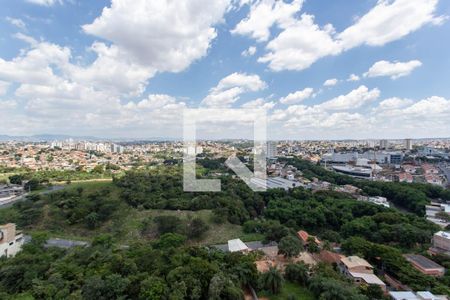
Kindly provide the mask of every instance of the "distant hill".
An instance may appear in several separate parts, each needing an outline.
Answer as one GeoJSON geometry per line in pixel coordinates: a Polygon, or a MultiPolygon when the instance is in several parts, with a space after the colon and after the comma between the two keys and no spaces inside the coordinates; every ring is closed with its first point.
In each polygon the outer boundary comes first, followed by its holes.
{"type": "Polygon", "coordinates": [[[17,141],[32,142],[47,141],[60,140],[64,140],[72,138],[74,140],[100,140],[100,138],[89,136],[77,136],[63,135],[41,134],[42,135],[22,136],[21,136],[0,135],[0,141],[17,141]]]}
{"type": "Polygon", "coordinates": [[[169,141],[173,141],[178,140],[174,138],[164,137],[136,138],[105,138],[90,136],[75,136],[69,135],[47,134],[38,134],[40,135],[22,136],[0,135],[0,142],[12,141],[27,142],[48,142],[56,140],[63,140],[72,139],[75,141],[103,141],[126,142],[152,142],[156,141],[158,142],[169,141]]]}

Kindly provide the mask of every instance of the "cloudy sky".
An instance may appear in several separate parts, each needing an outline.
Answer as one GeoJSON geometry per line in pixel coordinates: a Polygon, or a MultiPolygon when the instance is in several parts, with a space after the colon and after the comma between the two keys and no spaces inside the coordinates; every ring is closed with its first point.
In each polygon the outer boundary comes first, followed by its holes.
{"type": "MultiPolygon", "coordinates": [[[[181,137],[183,108],[267,108],[269,139],[314,139],[450,137],[450,1],[444,0],[190,0],[95,0],[0,0],[0,134],[25,135],[48,133],[122,138],[181,137]]],[[[220,128],[211,125],[208,137],[246,137],[248,124],[237,120],[220,128]]]]}

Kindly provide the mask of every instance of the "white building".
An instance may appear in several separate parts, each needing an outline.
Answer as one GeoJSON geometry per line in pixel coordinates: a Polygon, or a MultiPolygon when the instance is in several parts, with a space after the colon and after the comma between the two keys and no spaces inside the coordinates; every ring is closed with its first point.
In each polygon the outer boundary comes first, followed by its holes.
{"type": "Polygon", "coordinates": [[[440,231],[436,233],[435,233],[432,240],[433,248],[439,252],[441,253],[445,253],[450,254],[450,232],[440,231]]]}
{"type": "Polygon", "coordinates": [[[124,147],[121,145],[115,144],[111,144],[110,147],[110,151],[113,153],[123,153],[124,151],[124,147]]]}
{"type": "Polygon", "coordinates": [[[412,148],[413,144],[411,139],[405,139],[405,149],[408,150],[412,150],[413,146],[412,148]]]}
{"type": "Polygon", "coordinates": [[[385,207],[390,207],[388,200],[384,197],[377,196],[375,197],[369,197],[368,196],[367,201],[377,205],[381,205],[385,207]]]}
{"type": "Polygon", "coordinates": [[[380,148],[383,149],[388,149],[389,147],[389,141],[387,140],[380,140],[380,148]]]}
{"type": "Polygon", "coordinates": [[[278,155],[277,148],[277,143],[272,141],[271,142],[267,142],[267,158],[274,158],[278,155]]]}
{"type": "Polygon", "coordinates": [[[248,246],[239,239],[228,240],[228,250],[231,252],[245,252],[249,251],[249,250],[248,246]]]}
{"type": "Polygon", "coordinates": [[[420,291],[415,293],[411,291],[390,291],[389,294],[390,298],[394,300],[444,300],[448,299],[446,296],[442,295],[435,295],[430,292],[426,291],[420,291]]]}
{"type": "Polygon", "coordinates": [[[4,225],[0,225],[0,256],[12,257],[16,255],[21,249],[24,242],[23,236],[21,232],[16,231],[16,225],[12,223],[9,223],[4,225]]]}

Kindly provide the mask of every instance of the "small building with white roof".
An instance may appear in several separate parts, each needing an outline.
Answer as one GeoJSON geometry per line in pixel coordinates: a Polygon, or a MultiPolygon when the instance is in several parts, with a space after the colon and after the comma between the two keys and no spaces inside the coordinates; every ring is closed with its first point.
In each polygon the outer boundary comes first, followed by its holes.
{"type": "Polygon", "coordinates": [[[248,252],[249,250],[248,246],[243,242],[239,239],[228,240],[228,250],[231,252],[248,252]]]}

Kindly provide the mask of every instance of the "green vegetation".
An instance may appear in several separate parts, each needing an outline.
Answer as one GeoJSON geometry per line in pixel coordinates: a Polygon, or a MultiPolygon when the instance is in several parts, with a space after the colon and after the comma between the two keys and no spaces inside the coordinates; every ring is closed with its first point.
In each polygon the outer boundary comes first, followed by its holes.
{"type": "MultiPolygon", "coordinates": [[[[419,272],[402,256],[402,252],[398,249],[385,245],[372,243],[360,237],[352,237],[343,242],[342,249],[348,253],[356,253],[367,259],[376,266],[383,269],[403,283],[407,285],[414,290],[423,290],[425,286],[431,288],[436,294],[445,294],[450,295],[450,288],[448,284],[449,280],[449,274],[443,278],[437,278],[425,275],[419,272]]],[[[449,258],[446,263],[450,263],[449,258]]]]}
{"type": "Polygon", "coordinates": [[[179,243],[162,242],[163,237],[153,243],[136,243],[127,249],[114,246],[110,236],[98,236],[90,247],[73,249],[69,251],[54,248],[46,249],[42,246],[46,237],[34,236],[32,243],[28,244],[15,258],[0,261],[0,299],[17,299],[16,295],[33,299],[181,299],[186,297],[190,299],[242,299],[241,285],[249,283],[256,284],[258,277],[252,255],[226,254],[199,248],[188,248],[179,243]]]}
{"type": "Polygon", "coordinates": [[[290,257],[288,258],[294,257],[298,255],[302,249],[302,246],[298,238],[294,236],[288,236],[281,238],[279,245],[279,253],[284,255],[286,257],[290,257]]]}
{"type": "MultiPolygon", "coordinates": [[[[418,274],[402,256],[404,252],[423,253],[437,227],[420,216],[421,207],[431,198],[446,197],[446,191],[424,185],[384,184],[355,180],[329,172],[318,166],[298,160],[290,160],[309,177],[317,177],[338,184],[352,183],[371,195],[389,195],[398,205],[404,198],[414,202],[402,205],[415,213],[407,213],[352,199],[346,194],[328,191],[314,192],[298,188],[287,191],[276,189],[261,193],[252,192],[243,182],[230,176],[222,176],[222,193],[193,193],[183,192],[179,166],[152,167],[146,170],[128,172],[108,183],[98,182],[69,185],[66,189],[46,194],[33,193],[27,200],[0,211],[0,223],[14,222],[28,233],[38,233],[36,240],[14,259],[0,260],[0,290],[7,292],[0,296],[6,299],[20,295],[32,299],[108,299],[112,298],[129,299],[242,299],[242,291],[248,283],[270,299],[295,299],[294,294],[305,295],[303,299],[379,299],[379,291],[374,287],[357,288],[329,265],[320,264],[312,269],[302,264],[287,265],[285,275],[274,269],[263,275],[257,275],[254,263],[255,255],[224,254],[198,246],[219,244],[231,239],[274,241],[279,243],[280,252],[289,257],[296,256],[302,247],[294,235],[296,231],[303,229],[318,236],[328,244],[332,242],[343,242],[343,249],[348,253],[364,257],[377,267],[417,290],[429,289],[439,294],[450,294],[448,275],[440,279],[418,274]],[[44,250],[39,242],[43,234],[49,234],[53,237],[67,237],[92,241],[92,247],[64,251],[55,249],[44,250]]],[[[206,160],[197,176],[204,176],[222,169],[222,161],[206,160]]],[[[312,239],[305,248],[310,252],[318,252],[318,246],[312,239]]],[[[446,266],[450,265],[443,257],[439,262],[446,266]]]]}
{"type": "Polygon", "coordinates": [[[411,184],[407,183],[381,182],[362,180],[355,179],[349,176],[339,174],[335,172],[329,171],[317,165],[297,159],[286,159],[285,161],[301,170],[306,178],[311,179],[315,177],[321,180],[340,185],[347,184],[352,184],[362,189],[367,195],[374,196],[381,196],[385,197],[396,205],[404,208],[420,216],[425,216],[425,205],[429,203],[430,199],[435,199],[440,198],[446,200],[450,200],[450,190],[439,187],[434,185],[417,183],[411,184]]]}
{"type": "Polygon", "coordinates": [[[138,239],[144,238],[150,240],[156,238],[159,234],[155,220],[157,217],[171,216],[183,224],[184,228],[174,231],[187,235],[190,239],[189,243],[194,245],[205,244],[216,244],[225,243],[230,239],[238,237],[245,241],[259,240],[263,238],[261,234],[255,233],[245,233],[240,225],[232,224],[226,221],[218,223],[214,221],[214,214],[212,210],[201,210],[193,211],[183,210],[139,209],[131,207],[121,200],[121,189],[111,183],[99,182],[90,182],[70,185],[65,189],[45,195],[35,194],[29,197],[29,201],[20,202],[9,208],[0,210],[0,223],[13,222],[17,223],[19,227],[25,229],[29,232],[47,232],[54,237],[89,240],[102,233],[108,233],[125,244],[131,243],[138,239]]]}
{"type": "Polygon", "coordinates": [[[16,170],[12,172],[2,174],[0,173],[0,180],[6,180],[14,184],[22,184],[22,182],[32,180],[45,185],[51,183],[66,183],[99,179],[111,179],[113,175],[112,171],[116,170],[115,166],[107,164],[106,166],[99,165],[89,172],[81,170],[42,170],[34,172],[30,170],[22,169],[16,170]]]}
{"type": "Polygon", "coordinates": [[[265,297],[271,300],[289,300],[293,299],[298,300],[312,300],[316,299],[310,291],[306,288],[295,284],[290,282],[286,282],[283,286],[279,294],[275,295],[273,295],[266,293],[261,293],[261,297],[265,297]]]}
{"type": "Polygon", "coordinates": [[[284,280],[282,274],[279,270],[274,267],[270,267],[268,271],[262,274],[260,278],[260,285],[264,290],[269,291],[270,294],[277,294],[281,291],[284,280]]]}

